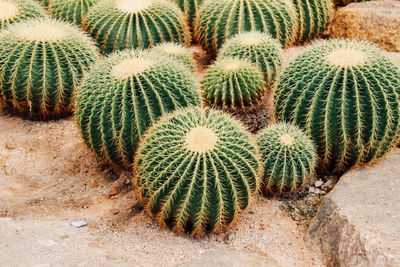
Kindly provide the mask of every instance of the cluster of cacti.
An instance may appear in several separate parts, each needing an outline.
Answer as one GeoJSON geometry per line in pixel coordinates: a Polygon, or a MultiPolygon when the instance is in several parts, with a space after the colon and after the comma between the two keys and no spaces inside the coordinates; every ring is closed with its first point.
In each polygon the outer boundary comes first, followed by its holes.
{"type": "Polygon", "coordinates": [[[273,37],[280,41],[283,46],[286,47],[293,43],[295,40],[298,29],[298,17],[296,8],[291,0],[224,0],[222,1],[205,1],[201,7],[194,26],[194,34],[195,38],[202,46],[207,51],[211,54],[216,54],[225,40],[239,33],[249,31],[259,31],[269,33],[273,37]]]}
{"type": "Polygon", "coordinates": [[[83,20],[87,14],[90,7],[95,4],[99,0],[53,0],[50,2],[49,9],[50,13],[56,18],[64,20],[72,23],[77,26],[81,26],[83,20]]]}
{"type": "Polygon", "coordinates": [[[383,156],[398,142],[400,107],[399,97],[400,91],[400,71],[379,49],[367,43],[347,40],[331,40],[317,42],[292,62],[283,74],[275,93],[275,107],[277,119],[294,122],[309,133],[317,146],[322,169],[331,172],[340,173],[351,166],[364,164],[383,156]]]}
{"type": "Polygon", "coordinates": [[[8,107],[17,112],[31,117],[50,118],[59,117],[71,113],[73,105],[73,93],[79,82],[82,75],[99,56],[97,49],[93,41],[85,34],[69,24],[45,18],[33,19],[10,25],[0,36],[0,98],[8,107]]]}
{"type": "Polygon", "coordinates": [[[43,7],[39,4],[32,0],[0,0],[0,30],[5,28],[10,24],[17,22],[26,20],[32,18],[41,18],[46,16],[46,12],[43,7]]]}
{"type": "Polygon", "coordinates": [[[346,5],[352,3],[360,2],[371,1],[369,0],[334,0],[334,3],[337,5],[346,5]]]}
{"type": "Polygon", "coordinates": [[[186,15],[187,17],[187,19],[190,25],[193,25],[194,20],[197,15],[199,9],[201,4],[202,4],[203,0],[171,0],[173,1],[179,5],[179,6],[186,15]]]}
{"type": "Polygon", "coordinates": [[[333,16],[334,9],[332,0],[292,0],[296,6],[299,16],[299,30],[297,38],[298,41],[303,42],[313,39],[325,31],[333,16]]]}
{"type": "Polygon", "coordinates": [[[196,64],[189,50],[184,46],[180,44],[171,42],[166,42],[168,43],[163,43],[156,46],[152,49],[154,51],[170,57],[179,61],[185,65],[190,71],[194,72],[196,69],[196,64]]]}
{"type": "Polygon", "coordinates": [[[111,163],[127,167],[132,163],[134,154],[139,141],[148,127],[158,119],[163,114],[181,107],[192,105],[200,105],[200,97],[194,79],[189,71],[180,63],[165,56],[149,51],[127,50],[122,52],[118,52],[103,60],[98,61],[85,76],[79,91],[77,91],[76,116],[85,143],[101,158],[111,163]]]}
{"type": "Polygon", "coordinates": [[[308,180],[313,173],[316,163],[317,156],[314,144],[306,134],[296,126],[286,123],[279,123],[262,130],[259,134],[257,142],[261,153],[261,163],[264,170],[263,181],[266,191],[281,194],[294,192],[300,189],[308,180]]]}
{"type": "Polygon", "coordinates": [[[221,106],[228,109],[235,108],[241,108],[255,104],[263,97],[265,84],[262,72],[257,65],[245,59],[227,57],[218,59],[206,72],[201,84],[201,89],[203,97],[211,106],[221,106]]]}
{"type": "Polygon", "coordinates": [[[275,82],[282,68],[283,60],[283,50],[280,43],[268,34],[254,31],[252,32],[246,32],[238,34],[227,40],[221,48],[218,57],[236,57],[250,60],[258,65],[263,73],[267,85],[270,86],[275,82]]]}
{"type": "Polygon", "coordinates": [[[187,33],[186,25],[183,13],[176,4],[166,0],[102,0],[90,8],[83,26],[86,31],[95,39],[102,52],[106,54],[116,50],[122,50],[126,48],[148,48],[160,43],[172,41],[184,44],[189,40],[187,33]]]}
{"type": "Polygon", "coordinates": [[[158,216],[161,225],[173,224],[177,232],[190,232],[194,235],[199,235],[205,232],[217,232],[237,219],[239,212],[248,206],[252,196],[258,190],[259,166],[257,149],[253,144],[250,136],[240,123],[236,121],[229,116],[215,110],[205,111],[198,108],[188,108],[174,112],[164,117],[150,129],[140,146],[135,161],[135,171],[137,183],[140,187],[143,200],[151,213],[158,216]]]}

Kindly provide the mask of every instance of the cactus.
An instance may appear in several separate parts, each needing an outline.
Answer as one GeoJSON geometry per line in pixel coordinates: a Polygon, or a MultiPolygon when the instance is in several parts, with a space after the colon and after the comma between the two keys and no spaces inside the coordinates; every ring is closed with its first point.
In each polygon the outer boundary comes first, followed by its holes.
{"type": "Polygon", "coordinates": [[[10,25],[0,36],[0,98],[8,107],[16,112],[32,118],[56,118],[70,114],[73,106],[73,93],[83,74],[99,56],[97,49],[93,41],[80,30],[69,24],[45,18],[28,20],[10,25]]]}
{"type": "Polygon", "coordinates": [[[196,64],[190,52],[187,48],[180,44],[169,42],[165,43],[163,43],[156,46],[152,49],[154,51],[162,54],[163,55],[169,56],[179,61],[185,65],[191,72],[195,72],[196,68],[196,64]]]}
{"type": "Polygon", "coordinates": [[[10,24],[17,22],[22,21],[33,18],[41,18],[46,16],[46,12],[43,7],[39,4],[31,0],[0,0],[0,30],[5,28],[10,24]]]}
{"type": "Polygon", "coordinates": [[[198,15],[195,21],[194,32],[195,38],[207,52],[215,55],[225,40],[239,33],[249,31],[259,31],[271,34],[271,36],[279,40],[284,47],[291,45],[295,41],[298,25],[298,17],[296,9],[291,0],[222,0],[220,1],[205,1],[201,7],[198,15]]]}
{"type": "Polygon", "coordinates": [[[227,40],[222,47],[218,56],[221,57],[233,57],[246,58],[257,64],[263,72],[268,87],[273,85],[282,69],[283,59],[283,50],[279,42],[268,34],[259,32],[243,32],[227,40]]]}
{"type": "Polygon", "coordinates": [[[181,64],[169,58],[150,51],[127,50],[122,52],[118,52],[95,64],[85,77],[80,88],[77,92],[76,117],[83,138],[88,147],[92,149],[101,159],[119,166],[129,167],[132,162],[137,145],[147,128],[163,114],[181,107],[192,105],[200,105],[200,97],[191,73],[181,64]]]}
{"type": "Polygon", "coordinates": [[[87,14],[90,7],[95,4],[99,0],[52,0],[49,6],[49,10],[52,15],[57,18],[70,22],[79,27],[81,26],[83,20],[87,14]]]}
{"type": "Polygon", "coordinates": [[[102,0],[90,8],[88,15],[84,23],[83,27],[96,41],[104,54],[117,50],[122,50],[126,48],[149,48],[161,43],[170,41],[185,44],[189,41],[186,29],[184,15],[176,4],[165,0],[102,0]]]}
{"type": "Polygon", "coordinates": [[[44,7],[48,7],[50,0],[36,0],[44,6],[44,7]]]}
{"type": "Polygon", "coordinates": [[[260,149],[264,171],[263,182],[267,192],[282,194],[295,192],[305,184],[313,173],[317,159],[315,146],[309,137],[301,130],[297,126],[286,123],[279,123],[262,130],[259,134],[257,142],[260,149]]]}
{"type": "Polygon", "coordinates": [[[218,232],[236,220],[239,212],[248,206],[252,196],[257,191],[259,178],[259,165],[256,147],[252,143],[251,138],[241,124],[229,116],[215,110],[205,111],[198,108],[187,108],[167,115],[151,128],[139,147],[135,164],[135,178],[141,190],[142,198],[151,214],[158,216],[161,225],[173,224],[176,232],[190,232],[194,235],[200,235],[207,231],[218,232]]]}
{"type": "Polygon", "coordinates": [[[317,146],[319,158],[321,159],[321,170],[325,172],[341,173],[351,166],[365,164],[383,156],[397,143],[399,135],[399,123],[400,71],[392,62],[383,55],[382,51],[369,43],[339,39],[335,40],[317,42],[290,64],[283,74],[275,92],[275,111],[277,119],[293,122],[307,131],[317,146]]]}
{"type": "Polygon", "coordinates": [[[293,0],[299,14],[299,32],[297,38],[299,42],[304,42],[313,39],[325,31],[333,16],[334,9],[332,0],[293,0]]]}
{"type": "Polygon", "coordinates": [[[250,62],[244,59],[227,57],[218,59],[206,72],[204,78],[201,83],[201,89],[203,97],[209,104],[216,106],[221,106],[228,109],[237,108],[241,108],[255,104],[263,97],[264,89],[265,88],[264,83],[263,74],[256,64],[250,62]]]}
{"type": "Polygon", "coordinates": [[[186,15],[190,25],[193,25],[194,20],[197,15],[199,9],[203,1],[204,0],[171,0],[173,1],[179,5],[179,6],[186,15]]]}

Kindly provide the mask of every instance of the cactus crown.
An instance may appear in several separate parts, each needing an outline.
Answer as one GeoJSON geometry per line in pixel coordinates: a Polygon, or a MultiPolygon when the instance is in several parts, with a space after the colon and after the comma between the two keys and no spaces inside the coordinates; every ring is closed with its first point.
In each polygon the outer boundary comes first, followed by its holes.
{"type": "Polygon", "coordinates": [[[77,92],[76,117],[83,137],[87,145],[101,158],[108,162],[127,167],[132,163],[135,150],[145,131],[151,125],[162,115],[178,108],[193,105],[200,105],[200,97],[192,75],[182,64],[170,58],[151,51],[128,50],[115,53],[94,65],[82,82],[81,89],[77,92]]]}
{"type": "Polygon", "coordinates": [[[304,185],[312,174],[315,168],[317,156],[315,147],[310,138],[301,130],[296,126],[285,123],[280,123],[269,127],[261,131],[258,136],[258,144],[262,157],[262,162],[264,170],[263,182],[267,191],[273,193],[277,193],[281,194],[295,192],[304,185]]]}
{"type": "Polygon", "coordinates": [[[38,18],[45,17],[46,13],[44,9],[37,3],[31,0],[0,0],[0,29],[4,28],[10,24],[13,23],[31,18],[38,18]]]}
{"type": "Polygon", "coordinates": [[[95,4],[99,0],[53,0],[50,2],[49,9],[50,13],[55,17],[72,23],[75,25],[81,27],[82,21],[86,16],[90,7],[95,4]]]}
{"type": "Polygon", "coordinates": [[[354,165],[364,164],[381,157],[391,150],[397,141],[399,133],[399,121],[400,71],[378,48],[365,42],[346,40],[334,40],[317,42],[291,63],[282,76],[275,93],[275,106],[276,116],[278,120],[292,121],[308,132],[317,145],[323,171],[339,173],[354,165]]]}
{"type": "Polygon", "coordinates": [[[154,51],[161,53],[161,54],[169,56],[180,61],[186,66],[193,72],[196,70],[196,64],[189,50],[184,46],[180,44],[171,42],[166,42],[168,43],[163,43],[158,45],[153,48],[153,52],[154,51]]]}
{"type": "Polygon", "coordinates": [[[201,88],[203,96],[211,105],[220,106],[227,108],[241,108],[245,106],[250,106],[257,103],[263,96],[265,86],[264,85],[264,78],[258,66],[244,59],[227,57],[225,58],[219,58],[207,71],[201,83],[201,88]]]}
{"type": "Polygon", "coordinates": [[[177,232],[187,231],[198,235],[206,231],[217,232],[222,230],[225,225],[230,224],[236,220],[240,211],[248,206],[252,196],[257,191],[259,174],[257,151],[249,135],[245,130],[242,125],[227,115],[215,110],[205,111],[198,108],[187,108],[166,115],[148,131],[138,150],[135,165],[136,180],[141,189],[143,199],[151,213],[158,216],[161,226],[172,222],[177,232]]]}

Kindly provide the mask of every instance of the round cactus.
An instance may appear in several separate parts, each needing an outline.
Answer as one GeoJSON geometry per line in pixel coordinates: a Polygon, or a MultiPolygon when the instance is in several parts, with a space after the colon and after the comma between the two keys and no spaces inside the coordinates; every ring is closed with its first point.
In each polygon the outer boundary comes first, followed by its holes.
{"type": "Polygon", "coordinates": [[[298,21],[296,8],[291,0],[223,0],[219,1],[205,1],[201,7],[194,26],[194,33],[195,37],[205,50],[212,54],[217,54],[218,50],[226,39],[239,33],[249,31],[259,31],[271,34],[275,38],[279,40],[284,47],[291,45],[295,41],[298,25],[298,21]]]}
{"type": "Polygon", "coordinates": [[[53,0],[50,2],[49,9],[50,13],[55,17],[72,23],[77,26],[81,26],[83,20],[87,14],[90,7],[95,4],[99,0],[53,0]]]}
{"type": "Polygon", "coordinates": [[[36,0],[44,6],[47,7],[49,4],[50,0],[36,0]]]}
{"type": "Polygon", "coordinates": [[[102,52],[106,54],[116,50],[122,50],[126,48],[148,48],[160,43],[171,41],[186,44],[189,40],[186,30],[184,15],[176,4],[166,0],[102,0],[90,8],[89,12],[83,27],[97,42],[100,47],[102,52]]]}
{"type": "Polygon", "coordinates": [[[11,25],[0,35],[0,97],[7,106],[17,112],[33,118],[38,117],[43,119],[60,117],[71,113],[73,105],[73,93],[81,79],[82,75],[99,56],[97,49],[93,41],[84,33],[69,24],[45,18],[29,20],[11,25]]]}
{"type": "Polygon", "coordinates": [[[215,110],[205,111],[198,108],[189,108],[175,112],[164,117],[149,130],[138,151],[135,166],[136,180],[141,189],[142,197],[151,213],[158,216],[161,225],[173,224],[177,232],[190,232],[194,235],[200,235],[207,231],[216,232],[221,231],[225,225],[229,225],[237,219],[239,212],[248,206],[252,196],[257,191],[259,176],[259,166],[256,148],[253,144],[250,137],[241,124],[227,115],[215,110]]]}
{"type": "Polygon", "coordinates": [[[203,97],[209,104],[226,108],[241,108],[255,104],[263,97],[265,85],[263,75],[261,71],[256,64],[250,62],[244,59],[227,57],[218,59],[207,71],[201,83],[201,89],[203,97]]]}
{"type": "Polygon", "coordinates": [[[85,77],[80,88],[77,92],[76,116],[83,138],[88,146],[101,158],[110,163],[126,167],[132,163],[135,150],[146,129],[163,114],[181,107],[192,105],[200,105],[200,97],[191,73],[181,64],[169,58],[150,51],[128,50],[122,52],[118,52],[105,59],[100,61],[94,65],[85,77]]]}
{"type": "Polygon", "coordinates": [[[268,34],[259,32],[243,32],[227,40],[221,48],[219,56],[224,57],[232,57],[247,58],[258,65],[263,73],[268,86],[271,86],[276,80],[282,68],[283,60],[283,50],[279,42],[268,34]]]}
{"type": "Polygon", "coordinates": [[[195,18],[196,17],[201,4],[202,4],[203,0],[171,0],[173,1],[179,5],[179,6],[182,10],[187,16],[188,22],[189,20],[190,25],[192,25],[195,18]]]}
{"type": "Polygon", "coordinates": [[[276,118],[280,120],[291,121],[307,131],[317,146],[322,170],[337,173],[341,173],[351,166],[364,164],[383,156],[397,143],[399,134],[400,90],[400,71],[379,49],[367,43],[363,42],[344,40],[318,41],[290,64],[283,74],[275,93],[275,104],[276,118]]]}
{"type": "Polygon", "coordinates": [[[263,182],[267,192],[282,194],[295,192],[305,184],[314,171],[317,159],[315,146],[309,137],[301,130],[296,126],[285,123],[280,123],[264,129],[260,132],[257,140],[262,159],[261,161],[264,169],[263,182]]]}
{"type": "Polygon", "coordinates": [[[299,32],[297,37],[298,41],[303,42],[310,40],[316,37],[325,31],[333,16],[334,9],[332,0],[292,0],[296,6],[299,16],[299,32]]]}
{"type": "Polygon", "coordinates": [[[39,4],[31,0],[0,0],[0,29],[4,29],[6,27],[10,24],[17,22],[26,20],[32,18],[42,18],[46,16],[46,12],[43,7],[39,4]]]}
{"type": "Polygon", "coordinates": [[[189,50],[184,46],[180,44],[169,42],[167,43],[163,43],[156,46],[152,49],[154,51],[170,57],[175,59],[179,61],[185,65],[190,71],[195,72],[196,68],[196,64],[189,50]]]}

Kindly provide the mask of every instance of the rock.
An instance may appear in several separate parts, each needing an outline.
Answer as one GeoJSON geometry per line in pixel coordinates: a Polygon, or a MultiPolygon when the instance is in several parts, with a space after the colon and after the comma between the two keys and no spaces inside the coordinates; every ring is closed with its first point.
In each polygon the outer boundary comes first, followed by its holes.
{"type": "Polygon", "coordinates": [[[353,3],[345,7],[338,8],[331,26],[330,37],[333,38],[339,37],[348,38],[352,38],[371,41],[377,44],[382,48],[394,52],[400,52],[400,1],[366,1],[368,2],[353,3]]]}
{"type": "Polygon", "coordinates": [[[307,240],[312,247],[316,250],[329,266],[350,266],[377,267],[400,266],[400,149],[396,148],[393,153],[369,166],[353,169],[341,177],[340,181],[332,191],[327,195],[316,216],[308,229],[307,240]]]}
{"type": "Polygon", "coordinates": [[[317,180],[314,185],[316,188],[320,188],[324,183],[320,180],[317,180]]]}
{"type": "Polygon", "coordinates": [[[222,267],[226,266],[233,267],[243,267],[241,266],[250,267],[279,267],[276,261],[265,256],[255,253],[247,253],[243,252],[226,250],[222,249],[211,249],[202,254],[200,258],[183,264],[178,266],[183,267],[222,267]]]}

